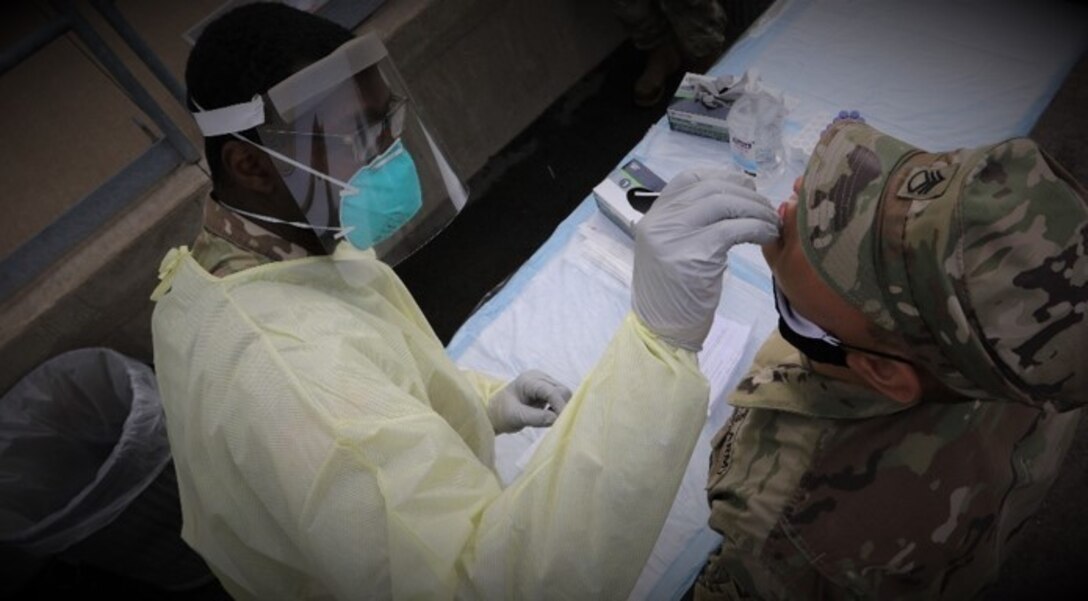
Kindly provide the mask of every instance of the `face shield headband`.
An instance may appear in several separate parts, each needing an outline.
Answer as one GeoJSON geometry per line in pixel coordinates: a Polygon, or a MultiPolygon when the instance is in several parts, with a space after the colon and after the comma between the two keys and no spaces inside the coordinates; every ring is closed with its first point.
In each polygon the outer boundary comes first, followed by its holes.
{"type": "Polygon", "coordinates": [[[783,338],[812,361],[846,367],[846,351],[861,352],[909,364],[913,364],[910,360],[896,355],[845,344],[835,336],[801,315],[793,309],[788,300],[774,282],[775,305],[779,316],[778,329],[783,338]]]}

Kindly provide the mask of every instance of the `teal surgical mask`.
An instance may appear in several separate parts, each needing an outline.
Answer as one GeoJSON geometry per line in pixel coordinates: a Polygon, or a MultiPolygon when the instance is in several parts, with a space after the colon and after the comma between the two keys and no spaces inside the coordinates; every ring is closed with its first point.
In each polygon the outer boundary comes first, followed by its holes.
{"type": "Polygon", "coordinates": [[[362,167],[346,182],[335,179],[268,148],[240,137],[238,138],[258,147],[284,162],[340,187],[340,226],[321,226],[283,220],[242,210],[223,203],[225,207],[237,213],[256,220],[287,225],[321,232],[335,232],[335,238],[345,238],[358,249],[365,250],[390,237],[418,213],[422,205],[422,189],[414,161],[399,137],[389,148],[362,167]]]}
{"type": "Polygon", "coordinates": [[[399,138],[387,150],[357,171],[347,183],[348,187],[341,190],[340,219],[341,231],[339,235],[344,237],[354,246],[360,249],[367,249],[391,236],[417,214],[422,205],[422,194],[420,182],[414,161],[399,138]]]}

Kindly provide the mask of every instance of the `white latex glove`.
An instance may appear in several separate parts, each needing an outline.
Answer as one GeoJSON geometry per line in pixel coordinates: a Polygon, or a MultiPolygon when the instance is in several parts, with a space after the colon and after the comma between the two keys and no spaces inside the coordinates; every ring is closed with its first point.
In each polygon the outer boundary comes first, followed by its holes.
{"type": "Polygon", "coordinates": [[[769,243],[779,236],[779,217],[766,198],[757,193],[752,179],[733,171],[713,169],[685,171],[669,182],[651,208],[636,226],[632,308],[643,324],[663,340],[682,348],[699,351],[710,328],[721,291],[722,277],[729,249],[739,243],[769,243]]]}
{"type": "Polygon", "coordinates": [[[487,413],[496,434],[516,432],[527,426],[541,427],[550,426],[555,421],[566,405],[572,394],[571,390],[556,381],[548,375],[538,370],[528,370],[518,376],[497,393],[489,400],[487,413]]]}

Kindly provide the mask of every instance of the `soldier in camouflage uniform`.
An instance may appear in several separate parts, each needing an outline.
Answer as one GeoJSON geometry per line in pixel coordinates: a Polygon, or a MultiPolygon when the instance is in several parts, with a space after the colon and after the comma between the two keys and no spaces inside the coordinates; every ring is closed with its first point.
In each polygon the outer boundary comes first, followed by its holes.
{"type": "Polygon", "coordinates": [[[664,43],[674,35],[685,53],[692,57],[703,57],[713,54],[717,56],[724,48],[726,15],[718,0],[614,0],[614,11],[630,32],[634,45],[641,50],[650,50],[664,43]]]}
{"type": "Polygon", "coordinates": [[[641,106],[652,106],[664,96],[666,79],[686,64],[690,71],[705,72],[725,48],[726,14],[718,0],[613,0],[613,10],[630,35],[635,47],[647,53],[647,65],[635,85],[635,103],[641,106]]]}
{"type": "Polygon", "coordinates": [[[194,243],[192,251],[193,257],[213,276],[224,277],[240,271],[272,262],[303,258],[309,254],[304,248],[281,237],[245,218],[224,208],[211,198],[206,198],[203,208],[203,227],[194,243]]]}
{"type": "Polygon", "coordinates": [[[1018,532],[1043,499],[1069,448],[1088,388],[1084,357],[1088,351],[1088,194],[1030,140],[1016,139],[986,147],[941,153],[926,153],[859,122],[836,122],[822,137],[792,200],[784,205],[782,240],[763,248],[780,292],[792,310],[832,335],[846,358],[837,366],[810,360],[776,333],[762,348],[751,371],[730,398],[736,412],[714,441],[708,491],[712,509],[711,526],[725,537],[696,582],[696,599],[808,598],[963,599],[979,595],[994,579],[1018,532]]]}

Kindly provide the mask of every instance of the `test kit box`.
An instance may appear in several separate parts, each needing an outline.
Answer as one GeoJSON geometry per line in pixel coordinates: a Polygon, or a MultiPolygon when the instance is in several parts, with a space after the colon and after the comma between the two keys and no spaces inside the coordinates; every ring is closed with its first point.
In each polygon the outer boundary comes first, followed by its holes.
{"type": "Polygon", "coordinates": [[[631,159],[620,167],[611,172],[608,177],[592,190],[599,209],[629,235],[633,237],[635,225],[649,209],[658,194],[665,187],[665,182],[641,162],[636,159],[631,159]]]}
{"type": "Polygon", "coordinates": [[[712,108],[697,100],[697,84],[701,84],[711,89],[721,92],[721,82],[718,78],[686,72],[667,109],[667,118],[671,129],[686,133],[719,140],[725,142],[729,142],[729,135],[726,120],[733,103],[732,99],[719,101],[719,106],[712,108]]]}

